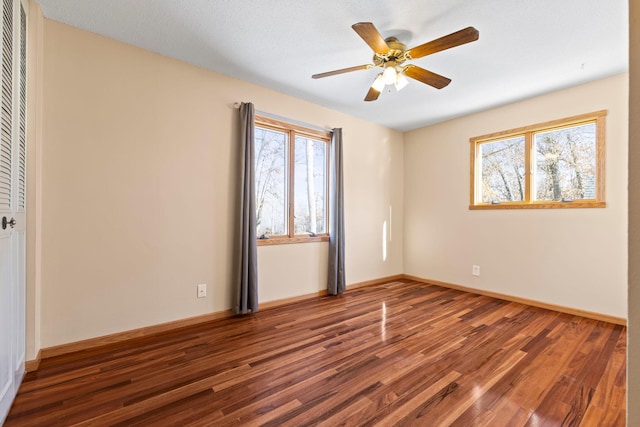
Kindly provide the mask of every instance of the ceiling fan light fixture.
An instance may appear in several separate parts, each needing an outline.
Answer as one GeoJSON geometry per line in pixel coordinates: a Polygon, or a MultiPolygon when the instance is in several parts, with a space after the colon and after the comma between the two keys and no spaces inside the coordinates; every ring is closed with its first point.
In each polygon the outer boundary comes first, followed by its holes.
{"type": "Polygon", "coordinates": [[[383,72],[384,81],[386,85],[390,85],[395,83],[397,78],[397,72],[395,68],[396,64],[392,60],[385,65],[385,68],[383,72]]]}
{"type": "Polygon", "coordinates": [[[408,79],[401,73],[397,73],[396,79],[395,82],[395,87],[397,91],[399,91],[408,85],[408,79]]]}
{"type": "Polygon", "coordinates": [[[371,87],[379,92],[382,92],[385,86],[385,80],[383,76],[383,73],[379,73],[381,74],[378,74],[371,87]]]}
{"type": "Polygon", "coordinates": [[[394,85],[398,92],[408,85],[407,77],[438,89],[442,89],[450,83],[451,79],[415,65],[410,64],[403,66],[404,62],[420,58],[445,50],[475,41],[479,39],[479,31],[473,27],[466,28],[409,49],[395,37],[389,37],[385,39],[371,22],[358,22],[351,27],[373,51],[372,63],[315,74],[310,77],[317,79],[360,70],[366,70],[376,67],[383,69],[376,77],[364,99],[368,102],[377,100],[381,93],[387,85],[394,85]]]}

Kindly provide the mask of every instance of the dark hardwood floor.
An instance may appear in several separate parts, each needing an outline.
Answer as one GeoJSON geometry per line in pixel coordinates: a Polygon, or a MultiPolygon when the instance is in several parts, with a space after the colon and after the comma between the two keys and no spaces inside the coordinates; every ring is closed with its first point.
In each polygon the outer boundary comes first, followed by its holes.
{"type": "Polygon", "coordinates": [[[625,426],[626,327],[440,287],[406,281],[355,289],[339,297],[324,297],[267,310],[247,317],[225,319],[129,342],[43,360],[38,371],[26,375],[5,426],[109,425],[136,426],[338,426],[410,425],[421,426],[625,426]]]}

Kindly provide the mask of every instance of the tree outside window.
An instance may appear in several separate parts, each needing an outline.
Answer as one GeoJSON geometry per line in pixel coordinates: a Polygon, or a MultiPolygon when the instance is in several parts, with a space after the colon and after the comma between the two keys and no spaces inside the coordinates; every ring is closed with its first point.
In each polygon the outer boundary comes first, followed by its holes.
{"type": "Polygon", "coordinates": [[[517,137],[508,139],[495,141],[479,145],[480,153],[482,184],[482,203],[520,201],[525,200],[525,155],[525,137],[517,137]]]}
{"type": "Polygon", "coordinates": [[[256,177],[255,181],[256,195],[256,213],[257,235],[287,235],[287,187],[286,170],[288,155],[287,151],[288,145],[287,139],[288,135],[284,133],[267,129],[255,127],[256,177]]]}
{"type": "Polygon", "coordinates": [[[596,126],[595,122],[577,125],[557,130],[535,133],[533,139],[534,149],[533,147],[535,170],[535,189],[533,193],[536,200],[572,200],[595,199],[596,155],[596,126]]]}

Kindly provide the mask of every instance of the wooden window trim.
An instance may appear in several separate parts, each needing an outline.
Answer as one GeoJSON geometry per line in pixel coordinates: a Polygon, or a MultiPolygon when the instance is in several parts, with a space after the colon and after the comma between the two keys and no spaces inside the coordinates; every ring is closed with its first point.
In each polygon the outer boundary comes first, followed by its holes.
{"type": "Polygon", "coordinates": [[[257,245],[261,246],[321,242],[329,242],[329,236],[328,232],[329,222],[328,218],[329,212],[329,159],[331,136],[329,131],[324,132],[285,122],[264,116],[255,115],[254,126],[270,129],[288,134],[288,155],[287,164],[288,168],[287,185],[287,209],[288,213],[287,218],[287,223],[288,235],[274,235],[264,239],[257,238],[257,245]],[[314,236],[293,234],[295,229],[292,200],[294,200],[294,192],[295,154],[293,148],[296,136],[301,136],[324,142],[327,146],[326,152],[325,179],[325,187],[327,190],[325,201],[326,233],[319,233],[314,236]]]}
{"type": "Polygon", "coordinates": [[[606,119],[607,109],[593,112],[498,132],[470,138],[470,210],[533,209],[596,208],[605,208],[605,149],[606,119]],[[551,130],[556,130],[594,121],[596,125],[596,198],[569,202],[555,201],[538,201],[532,199],[532,184],[533,170],[531,154],[534,134],[551,130]],[[476,181],[476,165],[480,144],[518,136],[525,136],[525,196],[523,201],[517,202],[502,202],[498,204],[483,203],[476,201],[479,196],[481,183],[476,181]]]}
{"type": "Polygon", "coordinates": [[[297,235],[293,237],[283,236],[277,236],[271,237],[267,239],[257,239],[257,245],[260,246],[281,245],[286,244],[311,243],[316,242],[329,242],[329,234],[320,234],[322,235],[311,236],[297,235]]]}

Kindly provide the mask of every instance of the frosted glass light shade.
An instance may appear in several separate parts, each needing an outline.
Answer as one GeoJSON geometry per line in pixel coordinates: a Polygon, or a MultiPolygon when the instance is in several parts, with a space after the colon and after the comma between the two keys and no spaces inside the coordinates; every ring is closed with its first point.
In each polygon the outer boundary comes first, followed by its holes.
{"type": "Polygon", "coordinates": [[[396,79],[397,73],[394,66],[387,66],[383,72],[384,81],[386,85],[390,85],[395,83],[396,79]]]}
{"type": "Polygon", "coordinates": [[[383,76],[383,73],[380,73],[376,78],[373,83],[371,87],[379,92],[380,92],[384,89],[385,85],[385,80],[383,76]]]}
{"type": "Polygon", "coordinates": [[[401,73],[397,73],[397,76],[395,82],[395,87],[397,91],[399,91],[408,85],[408,79],[401,73]]]}

